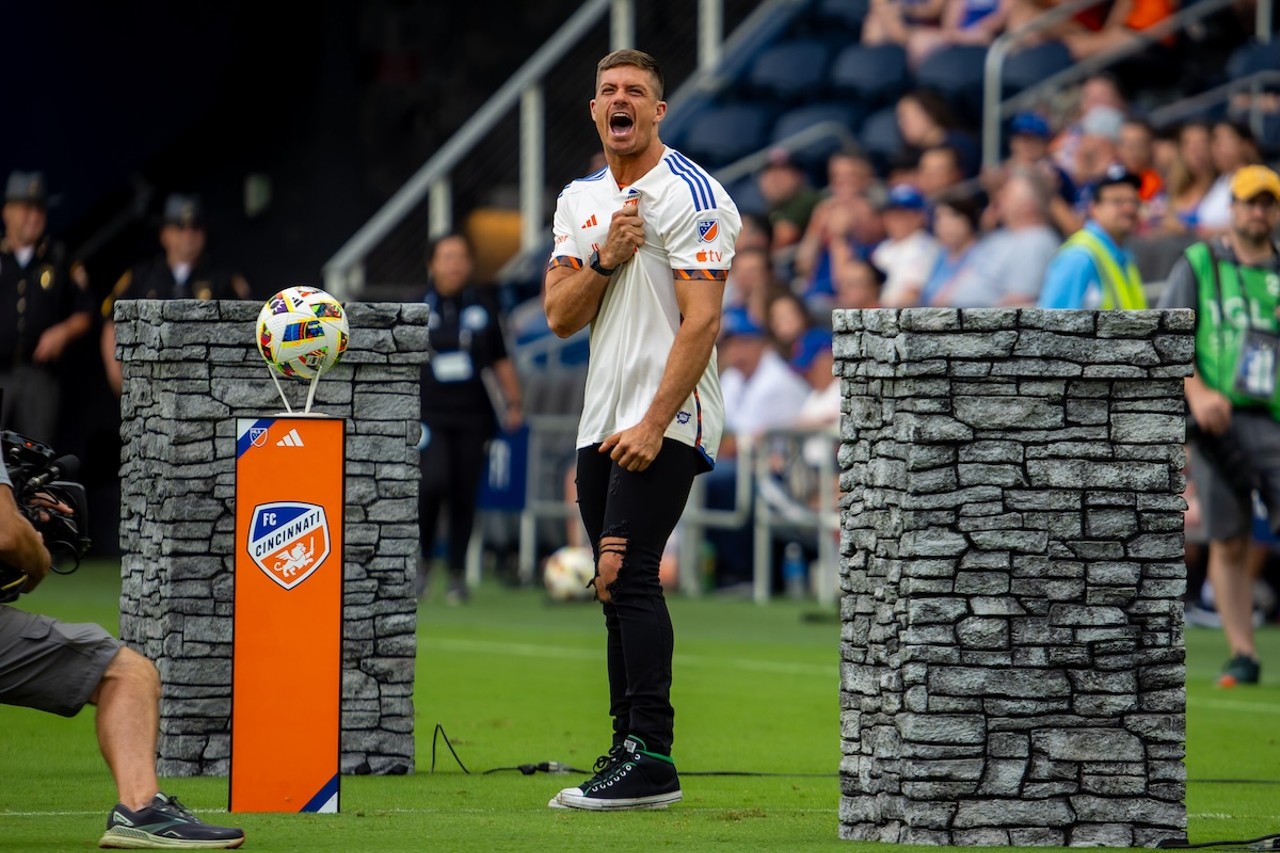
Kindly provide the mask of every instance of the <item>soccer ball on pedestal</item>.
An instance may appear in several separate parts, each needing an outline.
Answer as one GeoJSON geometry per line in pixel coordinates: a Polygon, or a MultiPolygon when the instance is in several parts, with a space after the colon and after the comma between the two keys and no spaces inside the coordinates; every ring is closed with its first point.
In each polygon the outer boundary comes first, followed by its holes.
{"type": "Polygon", "coordinates": [[[323,290],[296,285],[280,291],[265,302],[258,317],[256,338],[259,351],[269,365],[283,375],[309,380],[323,374],[338,362],[348,345],[349,327],[345,312],[340,303],[323,290]]]}

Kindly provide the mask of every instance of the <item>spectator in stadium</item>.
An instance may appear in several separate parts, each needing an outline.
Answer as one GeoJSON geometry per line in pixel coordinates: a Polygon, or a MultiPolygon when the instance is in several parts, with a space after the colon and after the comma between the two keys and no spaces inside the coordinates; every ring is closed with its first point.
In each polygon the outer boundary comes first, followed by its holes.
{"type": "MultiPolygon", "coordinates": [[[[837,265],[835,276],[835,293],[830,308],[835,309],[862,309],[879,307],[880,292],[885,280],[884,272],[867,260],[850,256],[837,265]]],[[[825,326],[830,326],[830,310],[821,315],[826,317],[825,326]]]]}
{"type": "Polygon", "coordinates": [[[1177,9],[1176,0],[1115,0],[1106,11],[1105,16],[1101,21],[1078,27],[1061,37],[1076,60],[1080,61],[1123,47],[1134,41],[1140,33],[1172,15],[1177,9]]]}
{"type": "Polygon", "coordinates": [[[122,381],[121,367],[115,356],[116,343],[113,316],[115,302],[121,299],[195,299],[199,300],[246,299],[251,296],[249,285],[241,275],[212,265],[207,252],[207,234],[204,208],[199,196],[175,193],[166,197],[158,235],[163,253],[138,264],[123,274],[102,304],[101,350],[109,385],[117,396],[121,394],[122,381]]]}
{"type": "Polygon", "coordinates": [[[916,70],[931,54],[944,47],[954,45],[988,45],[1003,31],[1010,11],[1014,4],[1012,0],[946,0],[937,27],[919,23],[910,29],[906,43],[909,66],[916,70]]]}
{"type": "Polygon", "coordinates": [[[933,233],[939,245],[936,263],[922,291],[919,302],[923,306],[938,307],[950,305],[948,298],[949,287],[958,279],[958,275],[970,262],[979,234],[979,222],[983,207],[981,200],[972,194],[948,194],[938,199],[934,207],[933,233]]]}
{"type": "Polygon", "coordinates": [[[596,764],[596,775],[575,787],[564,788],[548,804],[551,808],[610,809],[658,808],[682,799],[671,751],[675,715],[670,700],[674,635],[659,576],[662,552],[682,512],[695,475],[714,467],[726,411],[712,354],[720,324],[724,287],[741,224],[735,205],[717,181],[658,137],[666,111],[662,75],[652,55],[626,48],[609,54],[598,63],[590,110],[609,168],[600,180],[571,182],[558,197],[553,228],[555,241],[544,282],[544,303],[551,330],[563,338],[591,325],[592,352],[577,440],[579,508],[596,558],[595,590],[604,615],[613,746],[596,764]]]}
{"type": "Polygon", "coordinates": [[[814,209],[821,199],[821,194],[809,184],[808,179],[785,148],[773,148],[768,155],[768,160],[757,176],[757,180],[761,193],[769,207],[769,219],[772,229],[771,248],[775,254],[799,242],[808,224],[814,209]]]}
{"type": "MultiPolygon", "coordinates": [[[[809,386],[790,368],[765,330],[742,310],[725,311],[721,324],[719,348],[725,417],[725,430],[720,459],[706,480],[706,502],[710,509],[734,509],[739,450],[746,445],[754,446],[761,434],[773,429],[785,428],[793,423],[809,391],[809,386]]],[[[739,529],[708,531],[707,538],[716,551],[716,583],[722,587],[735,587],[749,581],[752,563],[751,521],[750,517],[739,529]]]]}
{"type": "Polygon", "coordinates": [[[734,261],[726,283],[725,308],[740,308],[746,311],[758,325],[764,325],[767,320],[767,307],[770,297],[780,286],[776,279],[768,250],[764,248],[737,248],[735,252],[734,261]]]}
{"type": "Polygon", "coordinates": [[[1217,178],[1217,173],[1213,165],[1210,128],[1207,123],[1197,121],[1184,124],[1178,132],[1177,158],[1172,164],[1167,182],[1169,198],[1169,210],[1164,223],[1164,230],[1171,233],[1194,231],[1198,226],[1199,206],[1217,178]]]}
{"type": "Polygon", "coordinates": [[[3,396],[0,429],[12,430],[44,442],[54,441],[60,411],[56,368],[70,345],[91,329],[93,303],[84,266],[71,263],[63,246],[46,236],[48,197],[46,182],[41,173],[14,171],[8,178],[3,206],[4,238],[0,245],[0,373],[0,390],[3,396]]]}
{"type": "Polygon", "coordinates": [[[1067,239],[1049,265],[1039,301],[1040,307],[1067,309],[1143,309],[1147,307],[1141,279],[1132,255],[1125,247],[1137,226],[1140,179],[1116,164],[1089,187],[1088,219],[1083,228],[1067,239]]]}
{"type": "Polygon", "coordinates": [[[894,44],[906,46],[915,30],[920,27],[939,27],[948,0],[871,0],[862,27],[861,39],[864,45],[894,44]]]}
{"type": "Polygon", "coordinates": [[[1145,233],[1159,228],[1167,210],[1167,197],[1161,172],[1156,168],[1154,144],[1155,134],[1150,125],[1142,119],[1128,118],[1123,122],[1117,148],[1118,160],[1127,170],[1140,178],[1139,196],[1142,206],[1139,223],[1139,233],[1145,233]]]}
{"type": "MultiPolygon", "coordinates": [[[[984,175],[984,185],[992,198],[998,198],[1001,182],[1016,169],[1026,169],[1037,175],[1043,185],[1049,192],[1048,209],[1049,221],[1060,233],[1069,234],[1079,229],[1083,221],[1076,213],[1078,190],[1073,178],[1049,155],[1049,143],[1052,137],[1050,125],[1044,117],[1034,112],[1024,112],[1015,115],[1011,120],[1009,141],[1010,155],[999,172],[994,175],[984,175]]],[[[997,212],[994,204],[984,216],[984,225],[988,228],[997,227],[997,212]]]]}
{"type": "Polygon", "coordinates": [[[961,166],[960,153],[956,148],[945,144],[927,148],[921,152],[916,173],[916,184],[927,200],[933,200],[946,191],[965,181],[965,174],[961,166]]]}
{"type": "MultiPolygon", "coordinates": [[[[242,844],[245,834],[239,829],[204,824],[174,797],[160,792],[155,767],[161,685],[155,665],[94,624],[72,624],[0,604],[0,703],[31,708],[68,717],[74,716],[87,704],[95,705],[97,741],[116,785],[118,801],[109,816],[99,846],[136,849],[235,848],[242,844]]],[[[0,562],[27,576],[23,592],[31,593],[50,570],[51,556],[40,535],[19,509],[5,464],[0,463],[0,562]]],[[[71,512],[66,505],[48,504],[53,510],[71,512]]]]}
{"type": "Polygon", "coordinates": [[[1075,169],[1077,158],[1076,150],[1083,132],[1081,126],[1082,119],[1097,107],[1106,106],[1127,114],[1128,110],[1127,102],[1115,78],[1105,72],[1099,72],[1090,76],[1080,85],[1078,101],[1073,118],[1065,124],[1050,144],[1050,150],[1059,166],[1070,173],[1075,169]]]}
{"type": "Polygon", "coordinates": [[[521,386],[507,349],[501,314],[492,288],[478,286],[472,279],[474,265],[471,245],[463,234],[451,233],[434,240],[427,251],[428,287],[423,299],[431,311],[429,326],[433,355],[421,371],[421,417],[419,519],[421,550],[417,584],[419,595],[424,595],[434,553],[440,510],[448,505],[446,601],[455,605],[468,601],[469,594],[465,579],[466,554],[475,520],[476,499],[485,463],[485,446],[499,428],[517,430],[523,419],[521,386]]]}
{"type": "Polygon", "coordinates": [[[770,296],[766,313],[768,334],[784,359],[790,360],[798,341],[812,325],[812,319],[803,300],[791,291],[784,289],[779,289],[770,296]]]}
{"type": "Polygon", "coordinates": [[[1202,237],[1225,232],[1232,223],[1232,180],[1237,170],[1248,165],[1261,164],[1257,143],[1248,125],[1243,122],[1221,120],[1214,124],[1211,131],[1211,157],[1218,176],[1197,208],[1197,228],[1202,237]]]}
{"type": "Polygon", "coordinates": [[[837,151],[827,162],[827,197],[817,204],[795,255],[795,276],[797,284],[812,309],[818,310],[826,308],[837,289],[832,277],[834,251],[866,258],[885,234],[873,200],[884,193],[876,180],[876,173],[866,156],[857,151],[837,151]]]}
{"type": "Polygon", "coordinates": [[[1231,184],[1231,227],[1225,234],[1194,243],[1175,264],[1160,302],[1160,308],[1195,308],[1199,321],[1194,374],[1185,380],[1186,400],[1197,429],[1193,433],[1193,470],[1207,536],[1210,540],[1208,573],[1230,654],[1217,683],[1222,687],[1258,683],[1260,670],[1253,629],[1253,580],[1247,568],[1251,534],[1252,492],[1256,486],[1266,506],[1272,531],[1280,526],[1280,396],[1275,367],[1280,292],[1273,285],[1280,273],[1280,250],[1272,235],[1280,225],[1280,176],[1263,166],[1249,165],[1237,170],[1231,184]],[[1250,305],[1250,310],[1221,312],[1222,304],[1250,305]],[[1244,369],[1259,360],[1271,368],[1244,369]]]}
{"type": "Polygon", "coordinates": [[[879,298],[883,307],[910,307],[918,304],[922,290],[934,267],[939,251],[939,245],[926,229],[926,200],[917,188],[908,184],[899,184],[890,189],[883,214],[883,220],[887,238],[872,252],[871,261],[885,272],[887,280],[879,298]]]}
{"type": "Polygon", "coordinates": [[[1125,117],[1121,110],[1108,106],[1097,106],[1082,117],[1074,167],[1069,170],[1076,183],[1083,186],[1093,183],[1119,161],[1119,141],[1125,117]]]}
{"type": "Polygon", "coordinates": [[[1000,227],[982,237],[973,251],[970,262],[960,270],[945,295],[945,304],[958,307],[1031,306],[1036,304],[1047,268],[1057,252],[1060,242],[1057,232],[1049,226],[1046,216],[1049,195],[1040,179],[1040,173],[1018,168],[1005,182],[992,206],[996,211],[1000,227]]]}
{"type": "Polygon", "coordinates": [[[944,145],[950,146],[958,152],[960,164],[966,178],[977,176],[980,165],[980,151],[976,142],[970,135],[959,129],[956,119],[946,101],[937,93],[924,88],[907,93],[900,98],[895,108],[896,117],[902,139],[918,158],[919,153],[929,148],[944,145]]]}

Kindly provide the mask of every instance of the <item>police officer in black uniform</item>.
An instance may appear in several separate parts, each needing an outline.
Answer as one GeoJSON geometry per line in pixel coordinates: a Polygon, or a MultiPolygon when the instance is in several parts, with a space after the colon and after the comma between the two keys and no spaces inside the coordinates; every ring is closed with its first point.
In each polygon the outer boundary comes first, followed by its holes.
{"type": "Polygon", "coordinates": [[[465,557],[475,518],[475,503],[484,467],[485,446],[499,425],[515,430],[522,422],[521,390],[514,367],[508,355],[498,305],[491,288],[479,288],[472,283],[473,261],[469,241],[461,234],[448,234],[434,241],[428,252],[429,287],[423,299],[431,308],[429,327],[433,359],[423,368],[421,380],[421,412],[423,439],[419,446],[422,477],[419,500],[421,551],[418,585],[419,595],[425,590],[425,569],[433,555],[439,513],[444,503],[449,505],[447,602],[466,602],[465,557]]]}
{"type": "Polygon", "coordinates": [[[0,245],[0,388],[3,392],[0,426],[46,442],[54,442],[59,412],[57,365],[70,344],[90,330],[93,302],[83,265],[71,265],[64,247],[46,237],[48,194],[42,173],[14,171],[7,180],[3,210],[5,236],[0,245]]]}
{"type": "Polygon", "coordinates": [[[120,299],[238,299],[251,297],[250,287],[241,275],[211,267],[205,250],[207,239],[203,207],[197,195],[170,194],[166,199],[159,238],[164,254],[138,264],[122,276],[102,304],[103,327],[102,352],[109,383],[116,394],[120,395],[122,380],[120,367],[115,357],[115,337],[112,316],[115,302],[120,299]]]}

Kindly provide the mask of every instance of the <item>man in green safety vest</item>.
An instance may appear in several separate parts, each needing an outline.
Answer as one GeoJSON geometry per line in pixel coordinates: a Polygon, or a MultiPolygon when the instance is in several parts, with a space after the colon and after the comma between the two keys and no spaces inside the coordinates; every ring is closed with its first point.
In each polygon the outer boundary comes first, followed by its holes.
{"type": "Polygon", "coordinates": [[[1048,267],[1038,307],[1065,309],[1146,309],[1147,305],[1139,273],[1131,255],[1124,247],[1138,224],[1140,178],[1118,165],[1113,165],[1091,186],[1087,220],[1084,227],[1066,240],[1048,267]]]}
{"type": "Polygon", "coordinates": [[[1240,167],[1231,181],[1230,228],[1227,234],[1191,245],[1173,268],[1159,308],[1194,308],[1197,312],[1195,373],[1184,381],[1191,419],[1192,475],[1200,497],[1209,546],[1208,576],[1231,655],[1217,682],[1223,687],[1258,683],[1260,668],[1255,648],[1253,618],[1253,580],[1247,568],[1253,512],[1252,493],[1256,490],[1266,508],[1271,531],[1280,530],[1280,300],[1280,248],[1272,237],[1280,222],[1280,176],[1263,166],[1240,167]]]}

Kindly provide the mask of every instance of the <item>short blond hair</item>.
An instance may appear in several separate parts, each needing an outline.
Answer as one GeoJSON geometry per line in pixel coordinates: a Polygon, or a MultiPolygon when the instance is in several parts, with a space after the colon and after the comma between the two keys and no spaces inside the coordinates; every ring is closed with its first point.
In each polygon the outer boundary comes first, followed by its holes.
{"type": "Polygon", "coordinates": [[[657,61],[651,54],[635,49],[626,48],[611,52],[599,61],[597,67],[596,86],[598,90],[600,77],[604,71],[617,67],[626,66],[633,66],[649,72],[656,81],[656,100],[662,100],[664,92],[664,79],[657,61]]]}

